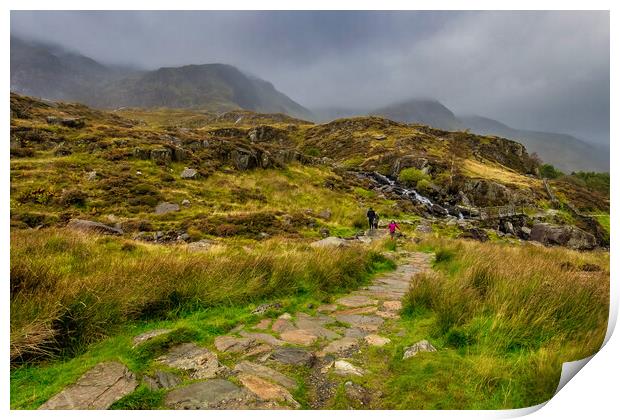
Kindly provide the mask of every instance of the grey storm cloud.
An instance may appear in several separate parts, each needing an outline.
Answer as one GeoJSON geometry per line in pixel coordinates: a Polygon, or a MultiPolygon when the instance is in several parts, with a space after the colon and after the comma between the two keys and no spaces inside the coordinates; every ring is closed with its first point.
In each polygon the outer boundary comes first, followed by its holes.
{"type": "Polygon", "coordinates": [[[435,97],[458,114],[477,114],[497,119],[514,127],[567,133],[602,144],[609,143],[609,112],[610,66],[609,13],[605,11],[454,12],[423,11],[363,12],[345,11],[305,12],[245,11],[163,11],[157,12],[93,11],[12,11],[11,32],[16,35],[58,44],[107,64],[119,64],[151,69],[160,67],[219,62],[230,64],[273,83],[280,90],[307,107],[346,107],[370,109],[413,97],[435,97]]]}

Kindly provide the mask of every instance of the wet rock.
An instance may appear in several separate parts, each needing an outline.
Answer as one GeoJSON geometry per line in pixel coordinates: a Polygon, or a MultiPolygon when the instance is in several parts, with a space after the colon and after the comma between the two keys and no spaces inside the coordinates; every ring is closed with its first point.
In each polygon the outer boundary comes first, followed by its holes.
{"type": "Polygon", "coordinates": [[[198,379],[205,379],[214,378],[227,369],[223,366],[221,366],[216,355],[204,347],[200,347],[193,343],[184,343],[174,347],[165,355],[157,359],[157,361],[170,367],[187,371],[190,373],[191,377],[198,379]]]}
{"type": "Polygon", "coordinates": [[[336,301],[339,305],[350,307],[364,307],[376,305],[379,302],[375,299],[371,299],[370,297],[361,295],[349,295],[341,298],[336,301]]]}
{"type": "Polygon", "coordinates": [[[67,223],[67,228],[75,230],[86,231],[98,233],[103,234],[120,235],[124,234],[122,229],[106,225],[102,223],[91,221],[79,219],[72,219],[67,223]]]}
{"type": "Polygon", "coordinates": [[[335,237],[328,237],[321,240],[317,241],[311,243],[310,246],[318,248],[331,247],[343,247],[348,245],[348,241],[344,239],[335,237]]]}
{"type": "Polygon", "coordinates": [[[198,174],[197,170],[190,168],[186,168],[181,172],[180,177],[184,179],[196,179],[198,175],[198,174]]]}
{"type": "Polygon", "coordinates": [[[160,202],[155,208],[155,213],[158,214],[166,214],[172,212],[176,212],[180,210],[180,206],[178,204],[174,203],[164,202],[160,202]]]}
{"type": "Polygon", "coordinates": [[[46,402],[38,408],[47,410],[58,409],[64,410],[73,409],[107,409],[115,402],[134,391],[138,384],[134,374],[127,369],[123,364],[116,362],[106,362],[97,365],[81,376],[75,384],[69,386],[46,402]]]}
{"type": "Polygon", "coordinates": [[[233,372],[238,373],[244,373],[251,374],[276,383],[288,389],[295,389],[297,385],[295,380],[269,367],[247,361],[243,361],[234,366],[233,372]]]}
{"type": "Polygon", "coordinates": [[[176,375],[172,373],[168,372],[160,371],[156,371],[153,377],[147,376],[144,377],[143,380],[147,387],[152,390],[165,389],[170,389],[175,387],[182,382],[180,378],[176,375]]]}
{"type": "Polygon", "coordinates": [[[426,340],[422,340],[409,347],[405,348],[403,356],[403,360],[416,356],[420,352],[436,352],[437,350],[426,340]]]}
{"type": "Polygon", "coordinates": [[[583,250],[592,249],[596,247],[596,238],[592,235],[574,226],[566,226],[554,225],[546,223],[541,223],[533,225],[529,239],[546,245],[555,245],[564,246],[572,249],[583,250]]]}
{"type": "Polygon", "coordinates": [[[256,397],[244,388],[239,387],[231,382],[223,379],[213,379],[202,382],[198,382],[173,390],[166,395],[165,401],[165,405],[170,408],[179,409],[239,409],[251,407],[256,400],[256,397]]]}
{"type": "Polygon", "coordinates": [[[133,346],[134,348],[141,344],[150,340],[158,336],[166,334],[172,331],[171,329],[157,329],[148,331],[137,336],[133,338],[133,346]]]}
{"type": "Polygon", "coordinates": [[[266,401],[287,402],[296,408],[300,406],[294,399],[288,390],[281,386],[272,383],[252,374],[243,373],[238,376],[240,382],[251,392],[253,393],[261,399],[266,401]]]}
{"type": "Polygon", "coordinates": [[[297,330],[286,331],[280,334],[281,339],[289,343],[299,345],[308,346],[314,343],[318,338],[318,336],[307,330],[296,329],[297,330]]]}
{"type": "Polygon", "coordinates": [[[391,341],[389,338],[380,336],[375,334],[371,334],[364,337],[364,339],[369,345],[378,347],[382,347],[385,345],[390,343],[391,341]]]}
{"type": "Polygon", "coordinates": [[[291,347],[281,347],[274,350],[270,357],[273,360],[285,364],[297,366],[303,366],[310,367],[314,364],[315,357],[313,354],[303,349],[291,347]]]}
{"type": "Polygon", "coordinates": [[[341,376],[347,376],[351,375],[356,376],[363,376],[365,372],[364,370],[360,368],[353,365],[347,361],[343,360],[338,360],[334,362],[334,373],[341,376]]]}

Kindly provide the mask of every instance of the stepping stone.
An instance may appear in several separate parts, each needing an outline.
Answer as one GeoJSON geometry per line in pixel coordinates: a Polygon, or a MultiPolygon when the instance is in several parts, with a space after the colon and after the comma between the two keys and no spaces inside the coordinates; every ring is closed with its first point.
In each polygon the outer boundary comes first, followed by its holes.
{"type": "Polygon", "coordinates": [[[133,338],[133,346],[134,348],[141,344],[154,338],[158,336],[166,334],[172,331],[171,329],[157,329],[149,331],[148,331],[137,336],[133,338]]]}
{"type": "Polygon", "coordinates": [[[376,305],[379,301],[372,299],[367,296],[355,294],[356,295],[352,295],[346,296],[341,298],[336,301],[339,305],[350,307],[356,307],[371,306],[376,305]]]}
{"type": "Polygon", "coordinates": [[[284,332],[289,331],[295,330],[297,328],[288,320],[279,318],[273,323],[272,327],[272,331],[280,333],[284,332]]]}
{"type": "Polygon", "coordinates": [[[214,344],[217,350],[221,352],[238,353],[242,353],[251,349],[256,346],[256,339],[246,337],[240,338],[229,336],[219,336],[214,339],[214,344]]]}
{"type": "Polygon", "coordinates": [[[378,307],[374,306],[369,306],[371,307],[366,307],[352,308],[339,311],[335,312],[332,314],[333,316],[344,315],[354,315],[369,314],[377,312],[378,307]]]}
{"type": "Polygon", "coordinates": [[[280,346],[284,344],[284,342],[269,334],[265,333],[252,333],[244,331],[240,331],[240,335],[247,338],[253,339],[256,341],[274,346],[280,346]]]}
{"type": "Polygon", "coordinates": [[[426,340],[422,340],[409,347],[405,348],[403,358],[403,360],[416,356],[420,352],[436,352],[437,350],[426,340]]]}
{"type": "Polygon", "coordinates": [[[382,311],[377,311],[376,314],[377,315],[385,319],[399,319],[400,317],[399,313],[382,311]]]}
{"type": "Polygon", "coordinates": [[[369,331],[373,332],[378,330],[379,326],[385,321],[380,317],[372,315],[340,315],[335,317],[338,321],[349,324],[353,327],[357,328],[363,331],[369,331]]]}
{"type": "Polygon", "coordinates": [[[166,395],[165,400],[165,405],[170,408],[179,409],[240,409],[255,406],[256,397],[247,390],[236,385],[229,381],[222,379],[212,379],[202,382],[198,382],[173,390],[166,395]]]}
{"type": "Polygon", "coordinates": [[[138,385],[135,375],[122,364],[117,362],[105,362],[97,365],[81,376],[75,384],[69,386],[40,406],[39,409],[49,410],[56,409],[62,410],[77,409],[107,409],[115,402],[134,391],[138,385]]]}
{"type": "Polygon", "coordinates": [[[359,368],[344,360],[337,360],[334,364],[334,373],[341,376],[347,376],[351,375],[356,376],[363,376],[365,372],[363,369],[359,368]]]}
{"type": "Polygon", "coordinates": [[[317,309],[318,312],[325,312],[327,313],[332,312],[336,310],[338,306],[335,304],[322,304],[324,305],[320,305],[317,309]]]}
{"type": "Polygon", "coordinates": [[[388,338],[384,337],[374,334],[370,334],[365,337],[364,338],[366,342],[370,345],[378,347],[382,347],[392,341],[388,338]]]}
{"type": "Polygon", "coordinates": [[[267,329],[270,327],[272,320],[267,318],[260,321],[254,328],[259,329],[267,329]]]}
{"type": "Polygon", "coordinates": [[[318,337],[308,330],[304,330],[298,329],[299,330],[285,331],[280,335],[281,339],[289,343],[301,345],[308,346],[312,344],[316,341],[318,337]]]}
{"type": "Polygon", "coordinates": [[[181,379],[176,375],[172,373],[168,372],[160,371],[156,371],[153,377],[148,376],[144,376],[143,381],[148,388],[152,390],[165,389],[169,389],[175,387],[181,383],[181,379]]]}
{"type": "Polygon", "coordinates": [[[312,316],[302,312],[296,313],[296,324],[305,322],[310,323],[321,325],[327,325],[335,322],[335,319],[330,316],[323,314],[319,314],[316,316],[312,316]]]}
{"type": "Polygon", "coordinates": [[[278,319],[287,320],[291,320],[293,316],[288,313],[282,313],[278,318],[278,319]]]}
{"type": "Polygon", "coordinates": [[[198,379],[205,379],[214,378],[219,374],[227,369],[219,363],[217,356],[206,348],[198,346],[193,343],[184,343],[172,348],[169,353],[157,359],[157,361],[173,368],[184,370],[190,372],[191,377],[198,379]]]}
{"type": "Polygon", "coordinates": [[[384,303],[383,301],[383,306],[384,310],[389,311],[396,312],[401,310],[402,308],[402,302],[400,301],[385,301],[384,303]]]}
{"type": "Polygon", "coordinates": [[[273,369],[263,365],[247,361],[243,361],[234,366],[233,371],[237,373],[243,373],[255,375],[264,379],[269,380],[289,389],[295,389],[297,385],[296,381],[273,369]]]}
{"type": "Polygon", "coordinates": [[[304,366],[311,367],[314,362],[314,358],[315,358],[313,354],[303,349],[291,347],[280,347],[275,350],[271,355],[271,359],[284,364],[298,366],[304,366]]]}
{"type": "Polygon", "coordinates": [[[361,330],[357,328],[347,328],[344,332],[345,337],[362,338],[364,338],[368,333],[361,330]]]}
{"type": "Polygon", "coordinates": [[[243,373],[239,375],[239,381],[250,391],[261,399],[266,401],[287,402],[297,409],[300,405],[284,387],[274,384],[254,375],[243,373]]]}
{"type": "Polygon", "coordinates": [[[358,346],[358,339],[351,337],[345,337],[335,341],[333,341],[330,343],[323,349],[321,353],[326,354],[332,353],[335,354],[343,353],[351,350],[358,346]]]}
{"type": "Polygon", "coordinates": [[[259,355],[268,353],[273,350],[273,349],[274,348],[267,344],[261,343],[251,348],[247,351],[243,353],[245,357],[251,357],[259,355]]]}

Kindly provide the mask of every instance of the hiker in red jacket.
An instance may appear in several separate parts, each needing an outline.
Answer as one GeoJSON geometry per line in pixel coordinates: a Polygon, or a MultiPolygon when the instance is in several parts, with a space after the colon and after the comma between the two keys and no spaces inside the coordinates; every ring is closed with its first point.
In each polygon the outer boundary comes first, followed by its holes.
{"type": "Polygon", "coordinates": [[[388,226],[391,238],[394,239],[395,235],[396,229],[400,230],[400,228],[397,223],[393,220],[389,223],[389,225],[388,226]]]}

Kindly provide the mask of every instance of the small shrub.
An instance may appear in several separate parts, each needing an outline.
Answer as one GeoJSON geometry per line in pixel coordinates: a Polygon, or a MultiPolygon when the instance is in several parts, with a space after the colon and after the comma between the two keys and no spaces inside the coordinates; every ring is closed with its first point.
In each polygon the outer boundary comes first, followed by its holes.
{"type": "Polygon", "coordinates": [[[427,193],[432,190],[432,186],[431,182],[427,179],[422,179],[416,182],[416,190],[419,192],[423,193],[427,193]]]}
{"type": "Polygon", "coordinates": [[[549,164],[542,164],[539,169],[541,178],[545,178],[554,179],[564,175],[560,170],[556,169],[553,165],[549,164]]]}
{"type": "Polygon", "coordinates": [[[33,148],[25,147],[11,147],[10,152],[10,156],[13,157],[23,158],[26,157],[32,157],[35,155],[35,151],[33,148]]]}
{"type": "Polygon", "coordinates": [[[40,204],[44,205],[49,203],[56,195],[54,191],[49,188],[40,186],[42,187],[32,187],[24,191],[17,196],[17,201],[21,203],[29,203],[40,204]]]}
{"type": "Polygon", "coordinates": [[[406,168],[401,170],[398,177],[399,181],[409,186],[415,186],[419,181],[424,180],[428,180],[430,177],[421,170],[414,168],[406,168]]]}
{"type": "Polygon", "coordinates": [[[60,204],[67,206],[74,205],[81,206],[85,204],[88,196],[83,190],[75,189],[64,190],[59,200],[60,204]]]}

